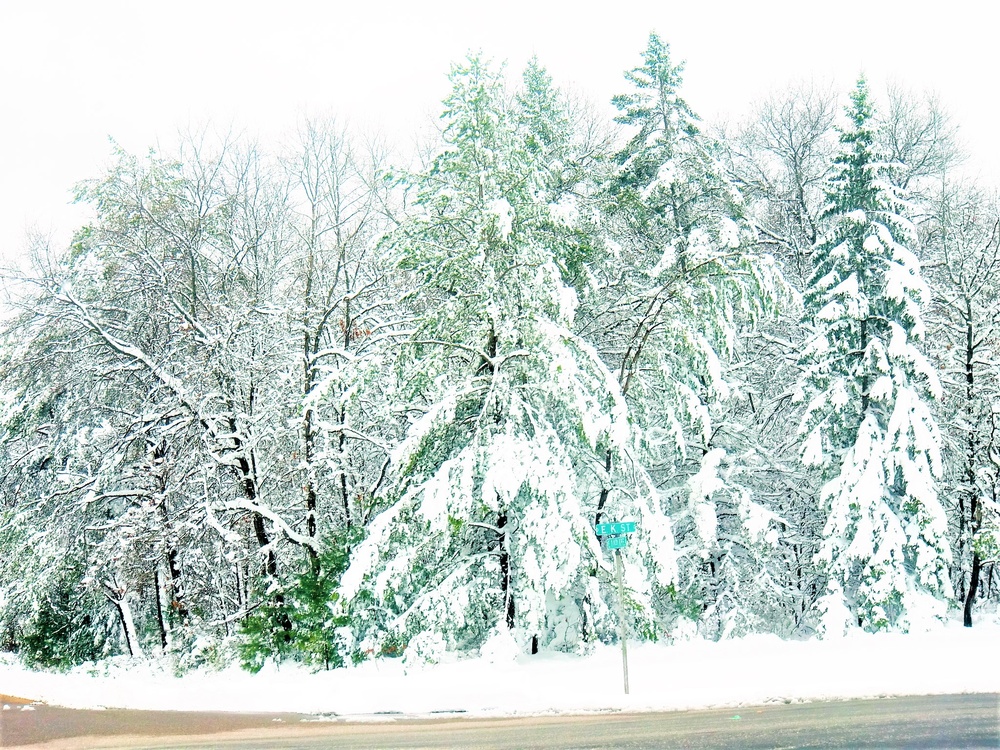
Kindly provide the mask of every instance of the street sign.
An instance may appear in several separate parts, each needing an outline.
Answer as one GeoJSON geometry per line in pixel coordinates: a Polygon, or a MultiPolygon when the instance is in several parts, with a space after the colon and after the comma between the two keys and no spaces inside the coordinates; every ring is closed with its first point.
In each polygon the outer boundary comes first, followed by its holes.
{"type": "Polygon", "coordinates": [[[621,549],[627,547],[627,535],[636,532],[636,522],[614,522],[610,523],[596,523],[595,527],[597,535],[606,538],[608,550],[615,550],[615,561],[617,585],[619,594],[619,616],[621,632],[620,638],[622,653],[624,692],[628,696],[629,690],[627,649],[627,630],[625,614],[622,554],[621,549]]]}
{"type": "Polygon", "coordinates": [[[607,540],[607,547],[612,550],[626,547],[628,538],[627,536],[617,536],[611,537],[607,540]]]}
{"type": "Polygon", "coordinates": [[[596,533],[600,536],[610,536],[633,533],[636,531],[636,522],[615,522],[613,523],[601,523],[595,525],[596,533]]]}
{"type": "MultiPolygon", "coordinates": [[[[615,550],[615,561],[617,585],[619,594],[619,605],[620,637],[622,652],[624,694],[629,695],[628,661],[627,654],[627,628],[625,614],[622,553],[620,548],[615,550]]],[[[627,537],[621,536],[609,538],[609,543],[620,538],[624,544],[627,540],[627,537]]]]}

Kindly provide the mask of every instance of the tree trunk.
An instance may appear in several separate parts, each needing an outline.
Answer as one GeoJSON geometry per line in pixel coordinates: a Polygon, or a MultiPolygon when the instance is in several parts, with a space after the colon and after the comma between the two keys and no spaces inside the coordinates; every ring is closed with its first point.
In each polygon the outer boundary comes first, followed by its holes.
{"type": "Polygon", "coordinates": [[[498,517],[497,528],[501,530],[499,536],[500,562],[501,585],[503,597],[503,605],[505,620],[508,629],[513,629],[515,624],[515,605],[513,596],[509,552],[509,536],[505,529],[508,520],[505,513],[501,512],[498,517]]]}
{"type": "MultiPolygon", "coordinates": [[[[313,292],[314,277],[316,272],[316,252],[318,236],[318,217],[315,191],[310,191],[312,195],[310,233],[308,244],[307,266],[303,299],[303,374],[302,393],[304,401],[309,398],[315,385],[317,375],[315,357],[318,351],[322,327],[313,334],[312,330],[313,292]]],[[[307,533],[310,539],[315,539],[317,535],[317,497],[315,475],[313,464],[316,436],[313,411],[311,407],[306,406],[303,421],[303,456],[307,474],[305,488],[307,533]]],[[[307,555],[311,571],[318,576],[320,567],[317,551],[311,547],[307,547],[307,555]]]]}
{"type": "Polygon", "coordinates": [[[104,582],[105,596],[116,608],[122,626],[130,656],[140,658],[144,656],[139,642],[130,605],[127,600],[127,592],[115,585],[104,582]]]}
{"type": "Polygon", "coordinates": [[[341,498],[345,525],[345,529],[350,530],[352,526],[350,507],[350,500],[346,477],[346,438],[343,429],[346,423],[346,409],[340,411],[338,415],[341,427],[341,430],[338,437],[338,447],[340,462],[339,482],[340,486],[341,498]]]}
{"type": "MultiPolygon", "coordinates": [[[[263,574],[266,580],[276,581],[278,574],[277,557],[265,527],[264,518],[260,513],[253,511],[251,515],[253,529],[259,547],[263,554],[263,574]]],[[[238,460],[238,464],[243,477],[243,487],[246,498],[252,503],[256,503],[257,497],[255,480],[249,463],[245,457],[241,456],[238,460]]],[[[289,640],[292,627],[291,621],[284,608],[285,598],[279,588],[273,595],[273,599],[279,610],[278,621],[284,633],[285,640],[289,640]]]]}
{"type": "MultiPolygon", "coordinates": [[[[170,579],[170,605],[176,612],[181,623],[187,623],[188,611],[184,602],[184,595],[178,558],[178,553],[173,541],[173,531],[167,499],[167,483],[165,465],[168,449],[168,445],[165,439],[153,448],[152,457],[155,466],[163,464],[164,468],[154,473],[160,499],[158,508],[170,579]]],[[[158,568],[154,573],[157,583],[158,592],[162,589],[158,568]]],[[[158,608],[161,607],[159,597],[157,601],[158,608]]],[[[158,614],[162,618],[162,611],[158,614]]]]}
{"type": "Polygon", "coordinates": [[[123,597],[116,602],[125,631],[127,641],[130,653],[134,657],[143,658],[143,653],[138,638],[131,609],[126,597],[123,597]]]}
{"type": "MultiPolygon", "coordinates": [[[[610,490],[606,484],[601,490],[598,503],[597,510],[595,517],[595,526],[600,523],[603,514],[603,510],[607,501],[610,490]]],[[[606,451],[605,460],[605,468],[607,475],[606,482],[610,482],[610,477],[612,466],[612,453],[610,448],[606,451]]]]}
{"type": "MultiPolygon", "coordinates": [[[[307,406],[304,413],[302,430],[303,442],[303,457],[307,475],[304,490],[306,505],[306,522],[307,534],[310,539],[315,539],[317,535],[317,494],[313,464],[316,438],[316,430],[312,408],[307,406]]],[[[316,343],[307,331],[304,337],[304,347],[303,398],[307,399],[312,392],[315,382],[315,371],[313,357],[316,351],[316,343]]],[[[319,558],[314,548],[306,547],[311,571],[317,575],[319,571],[319,558]]],[[[312,254],[310,254],[310,269],[307,281],[306,301],[308,306],[310,299],[310,293],[312,270],[312,254]]],[[[308,321],[304,321],[304,325],[308,325],[308,321]]]]}
{"type": "Polygon", "coordinates": [[[170,603],[177,613],[178,619],[181,624],[187,624],[189,613],[185,603],[185,599],[178,560],[178,554],[176,549],[173,545],[169,545],[167,555],[168,568],[170,575],[170,586],[171,596],[170,603]]]}
{"type": "MultiPolygon", "coordinates": [[[[960,563],[960,571],[964,564],[968,543],[979,529],[976,520],[977,505],[976,490],[976,465],[978,450],[977,432],[973,426],[977,424],[976,413],[975,372],[975,348],[971,300],[966,299],[965,314],[966,326],[965,375],[966,385],[965,416],[968,425],[967,433],[965,480],[968,490],[959,495],[959,517],[958,552],[960,563]],[[968,516],[966,512],[966,495],[968,495],[968,516]]],[[[959,597],[966,600],[966,626],[971,626],[971,601],[975,596],[974,587],[965,590],[964,570],[959,577],[959,597]]]]}
{"type": "Polygon", "coordinates": [[[158,570],[154,570],[154,583],[157,619],[160,637],[161,648],[165,652],[168,646],[168,640],[166,624],[164,618],[163,605],[164,595],[161,577],[158,570]]]}
{"type": "Polygon", "coordinates": [[[972,627],[972,611],[977,591],[979,586],[979,582],[981,567],[981,561],[978,553],[974,552],[973,557],[972,568],[969,586],[964,605],[964,627],[972,627]]]}
{"type": "Polygon", "coordinates": [[[234,566],[235,578],[235,583],[238,602],[238,612],[244,613],[244,618],[249,604],[248,593],[246,586],[246,575],[241,573],[241,561],[236,561],[234,566]]]}
{"type": "MultiPolygon", "coordinates": [[[[303,431],[304,435],[304,458],[307,474],[305,487],[306,513],[306,520],[307,534],[309,538],[315,540],[317,536],[317,497],[313,465],[313,451],[315,439],[315,431],[312,418],[312,409],[306,409],[303,431]]],[[[311,572],[319,574],[319,560],[317,552],[313,547],[307,546],[306,550],[311,572]]],[[[307,395],[312,386],[307,383],[307,395]]]]}
{"type": "MultiPolygon", "coordinates": [[[[313,421],[313,411],[311,407],[304,409],[302,432],[303,438],[303,457],[307,472],[305,491],[307,503],[307,529],[310,537],[314,537],[316,529],[315,509],[316,495],[312,473],[312,464],[316,433],[313,421]]],[[[305,359],[303,393],[304,399],[309,397],[314,386],[312,372],[310,338],[307,333],[305,340],[305,359]]]]}
{"type": "MultiPolygon", "coordinates": [[[[339,433],[338,444],[340,471],[339,477],[343,509],[346,529],[350,531],[351,525],[350,501],[346,475],[346,437],[344,431],[347,422],[346,405],[337,412],[338,419],[341,428],[339,433]]],[[[350,296],[346,296],[344,302],[344,333],[343,346],[345,350],[349,350],[352,343],[353,320],[351,311],[350,296]]]]}
{"type": "MultiPolygon", "coordinates": [[[[163,527],[163,536],[166,554],[167,569],[170,577],[169,584],[169,605],[176,612],[179,622],[184,625],[187,621],[189,612],[186,606],[181,573],[178,558],[178,553],[172,538],[172,526],[169,514],[164,487],[160,490],[163,496],[159,506],[160,516],[163,527]]],[[[159,574],[157,570],[155,575],[159,578],[159,574]]]]}

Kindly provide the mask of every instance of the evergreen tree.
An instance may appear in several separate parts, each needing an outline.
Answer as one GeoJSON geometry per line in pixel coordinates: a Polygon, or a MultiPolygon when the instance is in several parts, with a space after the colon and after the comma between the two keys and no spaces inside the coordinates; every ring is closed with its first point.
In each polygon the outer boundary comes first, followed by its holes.
{"type": "Polygon", "coordinates": [[[807,404],[801,427],[804,464],[821,469],[825,480],[820,499],[828,518],[817,559],[829,578],[825,595],[819,600],[821,632],[841,632],[852,620],[869,630],[909,627],[944,611],[943,597],[949,596],[947,522],[934,485],[940,470],[940,436],[929,403],[940,391],[936,375],[917,347],[924,333],[920,307],[928,298],[915,255],[905,244],[913,240],[912,226],[899,214],[901,203],[888,178],[888,167],[879,160],[872,125],[873,107],[863,78],[852,93],[848,127],[841,134],[842,153],[837,157],[825,215],[831,228],[814,250],[814,268],[806,295],[806,322],[814,332],[801,357],[803,373],[799,395],[807,404]]]}
{"type": "MultiPolygon", "coordinates": [[[[475,56],[451,71],[452,93],[445,102],[444,148],[426,173],[406,179],[416,194],[415,211],[388,240],[415,281],[421,319],[407,348],[404,381],[422,410],[396,454],[392,505],[372,522],[367,539],[355,550],[340,592],[351,609],[361,651],[382,652],[400,640],[427,660],[442,648],[477,648],[493,635],[534,645],[573,649],[584,638],[611,636],[616,622],[610,614],[610,565],[604,560],[592,523],[605,450],[624,456],[631,448],[630,422],[619,387],[594,350],[570,331],[577,299],[562,278],[577,246],[546,198],[547,163],[536,156],[551,151],[559,125],[540,108],[522,106],[529,101],[553,103],[541,74],[516,105],[505,99],[501,77],[475,56]]],[[[626,557],[626,576],[642,633],[655,633],[654,593],[673,582],[672,535],[644,471],[632,461],[629,465],[632,492],[619,495],[616,516],[638,520],[640,529],[626,557]]]]}
{"type": "Polygon", "coordinates": [[[735,391],[726,369],[739,334],[776,309],[787,288],[769,256],[758,251],[755,231],[745,215],[743,199],[718,162],[718,145],[699,131],[698,119],[680,94],[683,66],[672,60],[668,44],[652,33],[640,65],[625,74],[632,90],[613,99],[629,138],[613,157],[600,195],[604,220],[600,228],[608,254],[593,266],[595,291],[587,300],[587,323],[609,367],[614,371],[642,433],[644,454],[676,523],[679,546],[691,551],[679,560],[681,609],[699,614],[734,580],[722,581],[719,576],[735,567],[720,565],[730,546],[719,541],[723,536],[740,539],[749,547],[749,533],[736,506],[756,502],[718,479],[717,468],[730,462],[724,458],[728,445],[714,420],[735,391]]]}
{"type": "Polygon", "coordinates": [[[605,240],[610,252],[601,270],[601,294],[596,306],[604,317],[601,347],[617,374],[622,388],[640,410],[645,424],[663,437],[658,442],[672,453],[693,445],[707,450],[712,430],[709,402],[727,399],[730,392],[722,364],[731,354],[739,327],[773,311],[785,286],[769,257],[756,252],[754,231],[745,217],[740,193],[726,178],[715,156],[715,144],[699,132],[696,117],[679,94],[682,66],[671,61],[669,47],[653,33],[641,65],[625,75],[635,90],[613,100],[621,113],[617,119],[635,132],[615,158],[615,166],[604,191],[605,240]]]}

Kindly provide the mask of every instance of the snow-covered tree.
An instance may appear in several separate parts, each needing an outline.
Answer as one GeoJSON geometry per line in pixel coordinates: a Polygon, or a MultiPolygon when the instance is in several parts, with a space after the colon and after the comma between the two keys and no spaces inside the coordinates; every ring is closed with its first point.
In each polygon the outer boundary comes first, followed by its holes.
{"type": "MultiPolygon", "coordinates": [[[[599,231],[606,251],[591,264],[592,285],[585,297],[582,329],[593,339],[615,375],[642,432],[643,456],[660,481],[662,499],[674,515],[683,549],[680,605],[692,615],[709,604],[706,579],[714,576],[721,553],[715,491],[721,484],[707,480],[696,487],[685,485],[687,478],[712,471],[722,463],[713,416],[734,392],[725,371],[740,331],[774,311],[786,287],[769,255],[760,252],[752,225],[746,220],[742,198],[718,161],[718,145],[699,131],[697,118],[680,95],[682,66],[671,60],[669,46],[653,33],[639,66],[625,74],[632,90],[613,99],[627,140],[613,156],[598,198],[603,213],[599,231]]],[[[609,494],[603,492],[598,510],[609,494]]]]}
{"type": "Polygon", "coordinates": [[[626,576],[635,615],[644,634],[656,632],[655,593],[673,583],[672,534],[645,471],[629,457],[633,443],[627,409],[618,384],[592,347],[571,331],[577,297],[562,279],[570,255],[579,251],[561,213],[545,197],[551,185],[548,161],[536,158],[550,150],[558,122],[528,102],[545,100],[543,90],[522,92],[517,104],[508,101],[500,75],[474,56],[451,70],[452,93],[445,101],[443,147],[428,171],[405,179],[415,193],[414,211],[386,240],[415,279],[414,302],[421,316],[404,353],[401,374],[416,415],[405,440],[395,453],[391,506],[370,524],[366,540],[355,549],[340,591],[363,649],[382,649],[399,637],[428,659],[436,648],[477,648],[492,635],[547,647],[572,648],[588,637],[613,637],[610,573],[592,526],[606,451],[621,457],[625,468],[614,510],[619,519],[635,519],[640,527],[626,556],[626,576]]]}
{"type": "Polygon", "coordinates": [[[872,103],[863,78],[852,93],[848,125],[841,133],[842,148],[830,186],[825,216],[831,227],[814,250],[814,268],[806,296],[806,323],[814,332],[802,355],[801,399],[807,404],[800,428],[803,438],[802,461],[821,470],[825,482],[819,499],[828,517],[818,559],[828,578],[826,593],[820,600],[821,630],[833,634],[854,621],[867,629],[906,628],[943,613],[949,595],[947,521],[934,484],[941,472],[940,437],[930,403],[940,392],[937,375],[918,347],[925,331],[920,308],[929,300],[917,259],[907,245],[915,240],[912,225],[899,214],[901,204],[875,146],[872,103]]]}
{"type": "Polygon", "coordinates": [[[1000,307],[997,273],[1000,268],[1000,211],[996,196],[969,185],[942,180],[937,198],[931,205],[931,217],[923,224],[931,269],[928,275],[935,301],[928,319],[935,346],[933,353],[940,364],[944,393],[939,412],[946,445],[945,477],[942,486],[953,524],[955,560],[952,577],[960,600],[964,600],[964,623],[970,627],[985,565],[997,560],[999,548],[1000,507],[997,503],[1000,478],[1000,307]]]}
{"type": "MultiPolygon", "coordinates": [[[[827,180],[834,173],[838,138],[835,130],[836,100],[833,91],[812,81],[790,85],[755,106],[749,121],[725,135],[723,140],[728,169],[746,197],[762,243],[772,250],[788,280],[803,292],[807,287],[815,247],[833,217],[823,213],[827,180]]],[[[767,483],[757,486],[777,502],[774,509],[789,525],[776,552],[787,560],[786,594],[796,599],[796,620],[813,605],[816,570],[809,562],[820,539],[824,522],[815,503],[807,501],[816,491],[817,477],[795,468],[789,450],[798,444],[787,379],[782,377],[788,358],[796,359],[803,346],[808,329],[799,325],[798,313],[788,307],[778,328],[761,338],[747,337],[740,345],[754,354],[745,360],[740,372],[752,387],[752,403],[736,402],[747,419],[741,422],[750,452],[739,462],[767,483]],[[782,486],[783,500],[771,488],[782,486]]],[[[886,103],[871,124],[878,150],[893,167],[886,177],[894,184],[907,190],[908,213],[923,227],[935,209],[926,202],[941,171],[957,160],[953,127],[933,96],[922,98],[895,86],[886,91],[886,103]]],[[[920,259],[925,266],[936,267],[940,262],[925,251],[920,259]]],[[[930,335],[927,346],[935,347],[938,337],[930,335]]],[[[950,500],[951,492],[942,491],[942,497],[950,500]]],[[[945,429],[945,447],[950,440],[945,429]]]]}
{"type": "MultiPolygon", "coordinates": [[[[108,449],[104,405],[116,408],[126,407],[127,398],[112,388],[95,387],[87,376],[93,364],[86,356],[74,356],[78,339],[55,319],[21,315],[4,330],[2,375],[4,395],[0,424],[0,463],[3,475],[2,555],[0,559],[0,620],[29,663],[47,666],[61,666],[106,655],[125,634],[118,630],[101,594],[99,583],[87,584],[103,571],[93,570],[86,527],[96,517],[107,527],[114,527],[112,511],[89,490],[94,486],[94,469],[103,465],[102,454],[108,449]],[[88,495],[97,502],[83,504],[88,495]]],[[[109,568],[115,567],[115,558],[102,561],[109,568]]]]}
{"type": "Polygon", "coordinates": [[[27,394],[19,432],[36,441],[49,456],[57,482],[32,485],[18,516],[28,527],[57,505],[72,511],[53,515],[51,555],[76,543],[86,550],[83,583],[97,588],[119,613],[131,653],[141,653],[143,638],[166,647],[173,625],[189,627],[196,600],[199,611],[244,612],[255,596],[282,597],[277,585],[278,559],[275,537],[287,536],[305,547],[311,540],[296,531],[285,486],[274,481],[286,434],[280,373],[291,352],[280,314],[287,217],[281,184],[272,181],[256,152],[233,149],[214,157],[197,151],[182,162],[151,155],[147,161],[122,153],[104,178],[81,187],[81,198],[94,202],[96,217],[35,279],[38,294],[26,303],[21,357],[6,382],[13,392],[27,394]],[[30,383],[41,374],[52,392],[48,396],[30,383]],[[50,405],[46,410],[31,410],[32,400],[50,405]],[[47,434],[37,431],[47,420],[55,424],[47,434]]]}
{"type": "Polygon", "coordinates": [[[381,358],[391,346],[395,292],[390,287],[389,265],[376,253],[376,241],[386,222],[378,209],[385,198],[377,177],[383,156],[374,148],[362,152],[347,130],[330,121],[305,122],[299,144],[286,161],[286,169],[293,188],[295,247],[288,288],[294,320],[290,326],[301,338],[301,352],[290,377],[301,378],[301,400],[290,404],[301,416],[299,476],[307,513],[306,530],[310,537],[324,536],[319,526],[326,525],[326,531],[345,531],[365,519],[371,485],[386,458],[387,446],[369,431],[372,420],[358,411],[357,402],[365,396],[363,385],[392,365],[381,358]]]}
{"type": "Polygon", "coordinates": [[[834,124],[836,119],[836,97],[833,91],[812,82],[786,87],[755,105],[751,119],[723,140],[728,169],[747,200],[748,210],[754,218],[761,242],[781,261],[787,278],[799,288],[804,288],[810,272],[810,256],[822,227],[820,215],[825,200],[823,190],[830,173],[837,146],[834,124]]]}

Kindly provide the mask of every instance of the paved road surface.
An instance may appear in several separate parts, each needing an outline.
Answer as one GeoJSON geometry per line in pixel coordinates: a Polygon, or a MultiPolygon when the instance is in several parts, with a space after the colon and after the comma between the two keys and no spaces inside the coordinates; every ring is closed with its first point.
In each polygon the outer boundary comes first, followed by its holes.
{"type": "Polygon", "coordinates": [[[640,714],[615,714],[497,719],[441,719],[351,723],[338,721],[316,722],[297,714],[248,715],[177,712],[75,711],[53,707],[12,705],[0,715],[0,745],[7,747],[26,745],[53,750],[79,750],[95,748],[181,748],[317,750],[321,748],[400,749],[462,748],[468,750],[522,750],[548,748],[561,750],[675,748],[737,750],[764,748],[1000,748],[1000,694],[913,697],[762,706],[733,709],[640,714]]]}

